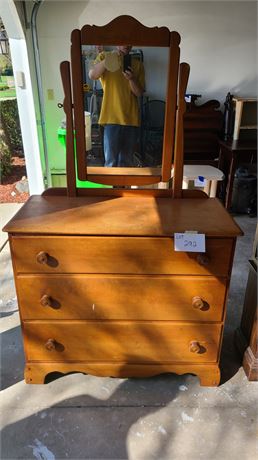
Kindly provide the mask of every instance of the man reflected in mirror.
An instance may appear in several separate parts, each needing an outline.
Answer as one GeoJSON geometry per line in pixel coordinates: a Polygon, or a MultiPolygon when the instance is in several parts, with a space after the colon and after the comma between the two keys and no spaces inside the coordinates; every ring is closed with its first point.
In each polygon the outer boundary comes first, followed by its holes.
{"type": "Polygon", "coordinates": [[[103,51],[99,53],[92,67],[89,72],[89,77],[94,80],[100,79],[103,90],[103,98],[99,120],[99,124],[104,127],[104,146],[105,166],[110,167],[127,167],[134,166],[133,155],[138,136],[140,121],[140,117],[138,101],[138,97],[142,95],[145,90],[145,76],[143,63],[134,56],[129,54],[132,48],[130,45],[122,45],[111,51],[103,51]]]}

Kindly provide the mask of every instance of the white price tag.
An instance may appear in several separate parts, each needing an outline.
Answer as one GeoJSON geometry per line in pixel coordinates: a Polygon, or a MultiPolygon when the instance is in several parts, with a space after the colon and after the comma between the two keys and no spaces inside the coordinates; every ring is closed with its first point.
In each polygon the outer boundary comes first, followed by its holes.
{"type": "Polygon", "coordinates": [[[206,186],[206,182],[207,182],[205,178],[202,176],[198,176],[198,178],[194,180],[194,186],[197,187],[204,187],[206,186]]]}
{"type": "Polygon", "coordinates": [[[187,233],[174,233],[174,250],[176,251],[187,252],[205,252],[205,234],[202,234],[186,232],[187,233]]]}

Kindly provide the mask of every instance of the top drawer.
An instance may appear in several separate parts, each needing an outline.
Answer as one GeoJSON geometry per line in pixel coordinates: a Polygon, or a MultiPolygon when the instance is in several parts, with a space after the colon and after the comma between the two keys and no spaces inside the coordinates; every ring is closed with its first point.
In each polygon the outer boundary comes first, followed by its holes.
{"type": "Polygon", "coordinates": [[[70,236],[36,237],[16,236],[11,238],[11,245],[14,264],[17,273],[103,273],[126,274],[177,274],[220,275],[227,276],[230,270],[233,245],[234,239],[206,239],[206,254],[175,252],[173,238],[117,237],[76,237],[70,236]]]}

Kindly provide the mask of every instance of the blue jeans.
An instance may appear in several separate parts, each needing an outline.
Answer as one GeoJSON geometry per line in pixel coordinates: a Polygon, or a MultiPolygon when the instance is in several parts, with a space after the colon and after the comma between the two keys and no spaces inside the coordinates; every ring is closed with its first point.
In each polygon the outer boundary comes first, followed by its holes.
{"type": "Polygon", "coordinates": [[[138,136],[139,128],[134,126],[128,126],[113,124],[109,124],[104,126],[104,145],[105,167],[130,167],[134,166],[133,154],[135,150],[136,145],[138,136]]]}

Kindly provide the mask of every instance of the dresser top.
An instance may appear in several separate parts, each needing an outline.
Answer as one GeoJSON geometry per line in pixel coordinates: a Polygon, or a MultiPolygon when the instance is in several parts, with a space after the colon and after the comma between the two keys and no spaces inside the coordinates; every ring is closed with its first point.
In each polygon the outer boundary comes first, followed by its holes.
{"type": "Polygon", "coordinates": [[[242,231],[217,199],[175,199],[160,197],[130,197],[98,196],[78,197],[74,198],[62,196],[43,196],[33,195],[6,225],[3,230],[12,233],[56,235],[102,235],[107,236],[111,235],[130,236],[172,236],[174,232],[197,231],[212,237],[229,237],[241,235],[242,231]]]}

